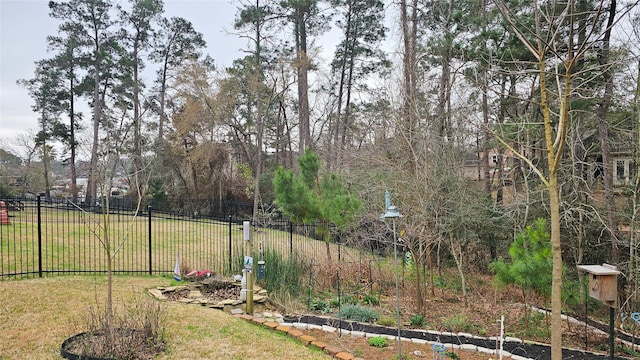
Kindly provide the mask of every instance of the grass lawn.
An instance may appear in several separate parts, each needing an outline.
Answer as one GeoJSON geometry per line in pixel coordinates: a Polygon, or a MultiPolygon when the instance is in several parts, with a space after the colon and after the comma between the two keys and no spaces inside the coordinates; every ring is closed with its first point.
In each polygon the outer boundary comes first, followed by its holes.
{"type": "MultiPolygon", "coordinates": [[[[13,281],[0,281],[0,360],[37,359],[60,359],[60,345],[68,337],[80,331],[78,327],[89,308],[106,297],[106,276],[62,276],[13,281]]],[[[308,348],[295,341],[280,334],[251,324],[220,311],[198,306],[163,302],[165,333],[168,350],[155,359],[273,359],[284,358],[307,359],[330,359],[331,357],[319,351],[308,348]]],[[[114,277],[114,302],[119,304],[144,299],[148,288],[169,284],[169,280],[161,277],[114,277]]]]}

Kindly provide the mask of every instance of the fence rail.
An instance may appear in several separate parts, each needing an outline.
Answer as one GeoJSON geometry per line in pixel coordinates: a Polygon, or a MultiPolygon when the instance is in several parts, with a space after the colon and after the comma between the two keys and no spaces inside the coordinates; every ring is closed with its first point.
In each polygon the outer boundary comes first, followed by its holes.
{"type": "Polygon", "coordinates": [[[243,240],[243,219],[230,216],[226,218],[205,218],[192,215],[154,211],[150,208],[143,211],[110,208],[108,212],[98,207],[83,208],[68,201],[46,202],[39,198],[35,200],[5,199],[10,224],[0,225],[0,279],[33,277],[53,274],[102,273],[107,272],[108,256],[112,258],[113,272],[118,273],[163,274],[172,273],[178,258],[182,267],[201,270],[208,269],[217,273],[230,275],[241,271],[243,256],[249,254],[259,257],[264,251],[275,250],[287,257],[295,253],[312,260],[317,264],[328,261],[330,257],[339,261],[367,261],[374,256],[370,252],[317,240],[317,225],[297,225],[283,219],[265,219],[252,226],[251,241],[243,240]]]}

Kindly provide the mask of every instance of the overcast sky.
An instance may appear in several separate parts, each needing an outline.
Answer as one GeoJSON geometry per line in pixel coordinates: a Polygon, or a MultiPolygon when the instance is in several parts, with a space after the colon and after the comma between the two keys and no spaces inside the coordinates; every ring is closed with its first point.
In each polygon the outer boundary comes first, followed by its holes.
{"type": "MultiPolygon", "coordinates": [[[[52,56],[47,53],[46,36],[56,34],[59,22],[49,17],[48,0],[0,0],[0,145],[10,145],[13,138],[29,129],[37,130],[37,115],[31,109],[33,102],[26,89],[17,85],[16,81],[20,79],[31,79],[34,74],[34,62],[52,56]]],[[[192,22],[196,31],[202,32],[208,47],[206,52],[212,56],[218,66],[230,66],[233,60],[244,55],[239,51],[247,44],[235,36],[226,32],[231,29],[238,4],[236,1],[222,0],[165,0],[165,17],[180,16],[192,22]]]]}

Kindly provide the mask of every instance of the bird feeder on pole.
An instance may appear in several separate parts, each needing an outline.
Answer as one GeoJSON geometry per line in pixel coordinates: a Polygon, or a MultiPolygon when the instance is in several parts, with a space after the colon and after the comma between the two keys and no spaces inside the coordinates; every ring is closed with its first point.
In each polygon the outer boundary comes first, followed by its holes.
{"type": "Polygon", "coordinates": [[[614,327],[615,315],[615,309],[617,301],[617,277],[620,273],[615,266],[604,263],[603,265],[578,265],[577,268],[585,271],[589,274],[589,296],[593,298],[601,301],[610,308],[610,358],[614,360],[615,346],[615,331],[614,327]]]}
{"type": "Polygon", "coordinates": [[[400,218],[403,217],[396,206],[391,205],[390,194],[387,190],[385,194],[385,213],[380,216],[381,220],[392,219],[393,228],[395,273],[396,299],[397,327],[398,355],[398,359],[402,358],[402,352],[401,335],[400,331],[401,327],[401,320],[399,300],[399,274],[398,265],[397,246],[396,223],[396,218],[400,218]]]}

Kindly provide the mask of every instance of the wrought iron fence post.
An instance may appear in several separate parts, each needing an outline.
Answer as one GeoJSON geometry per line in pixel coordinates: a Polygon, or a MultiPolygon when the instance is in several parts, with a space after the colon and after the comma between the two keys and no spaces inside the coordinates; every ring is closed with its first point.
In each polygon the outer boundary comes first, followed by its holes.
{"type": "Polygon", "coordinates": [[[152,275],[152,215],[151,206],[148,206],[148,255],[149,275],[152,275]]]}
{"type": "Polygon", "coordinates": [[[228,234],[229,254],[229,274],[233,274],[232,263],[232,215],[228,215],[228,234]]]}
{"type": "Polygon", "coordinates": [[[41,194],[37,198],[37,217],[38,221],[37,222],[38,244],[38,273],[40,278],[44,277],[43,276],[42,261],[42,226],[41,205],[41,194]]]}
{"type": "Polygon", "coordinates": [[[293,223],[289,220],[289,232],[290,250],[290,256],[292,256],[293,252],[293,223]]]}

